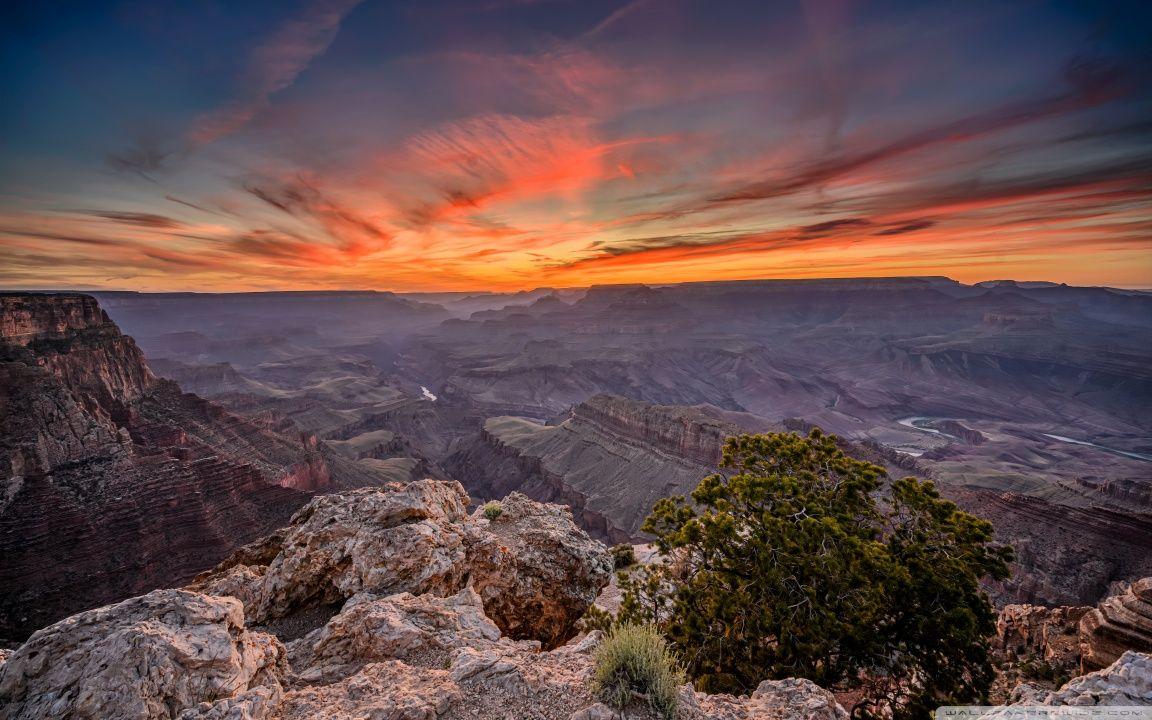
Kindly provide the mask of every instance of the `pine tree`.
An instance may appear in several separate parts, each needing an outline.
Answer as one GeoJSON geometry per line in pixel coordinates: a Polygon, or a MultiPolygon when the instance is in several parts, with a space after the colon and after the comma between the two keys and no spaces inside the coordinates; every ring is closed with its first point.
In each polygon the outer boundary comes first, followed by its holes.
{"type": "Polygon", "coordinates": [[[931,482],[908,478],[890,483],[881,467],[843,455],[834,438],[815,430],[806,438],[792,433],[740,436],[727,440],[722,467],[729,472],[707,476],[690,496],[660,500],[644,525],[668,560],[625,582],[621,620],[656,623],[667,634],[700,690],[748,693],[763,679],[805,677],[832,689],[861,689],[865,697],[853,712],[860,718],[889,712],[898,717],[920,717],[940,704],[979,701],[986,696],[993,675],[986,640],[995,630],[995,616],[978,583],[982,577],[1005,579],[1011,550],[992,544],[992,527],[941,498],[931,482]]]}

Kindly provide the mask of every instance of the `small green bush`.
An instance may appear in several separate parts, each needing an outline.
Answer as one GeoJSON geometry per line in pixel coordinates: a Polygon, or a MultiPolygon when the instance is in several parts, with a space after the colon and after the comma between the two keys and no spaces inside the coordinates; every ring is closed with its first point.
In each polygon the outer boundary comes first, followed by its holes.
{"type": "Polygon", "coordinates": [[[637,695],[644,696],[652,710],[666,720],[674,718],[678,704],[677,688],[685,682],[685,675],[659,631],[653,625],[620,625],[610,631],[596,651],[593,688],[603,701],[621,710],[637,695]]]}
{"type": "Polygon", "coordinates": [[[577,628],[580,632],[589,633],[597,630],[607,634],[611,630],[615,623],[615,618],[611,613],[600,608],[595,605],[590,605],[577,623],[577,628]]]}
{"type": "Polygon", "coordinates": [[[484,517],[491,521],[499,517],[503,512],[502,505],[497,501],[488,501],[483,507],[483,513],[484,517]]]}
{"type": "Polygon", "coordinates": [[[612,547],[610,551],[613,559],[614,569],[618,570],[626,568],[636,564],[637,560],[632,544],[622,543],[612,547]]]}

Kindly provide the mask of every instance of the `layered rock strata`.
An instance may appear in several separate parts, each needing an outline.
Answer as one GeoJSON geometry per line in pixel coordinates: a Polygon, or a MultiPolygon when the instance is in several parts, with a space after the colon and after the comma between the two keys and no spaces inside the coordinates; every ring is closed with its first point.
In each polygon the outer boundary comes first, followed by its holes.
{"type": "Polygon", "coordinates": [[[1103,668],[1114,662],[1124,653],[1130,650],[1152,653],[1152,577],[1146,577],[1131,584],[1126,592],[1106,598],[1093,610],[1080,620],[1080,645],[1082,665],[1085,671],[1103,668]]]}
{"type": "Polygon", "coordinates": [[[152,375],[139,348],[111,322],[93,298],[83,295],[0,294],[0,517],[0,637],[19,638],[67,614],[190,578],[241,545],[282,524],[316,490],[378,482],[378,472],[335,457],[313,438],[286,437],[229,413],[152,375]]]}

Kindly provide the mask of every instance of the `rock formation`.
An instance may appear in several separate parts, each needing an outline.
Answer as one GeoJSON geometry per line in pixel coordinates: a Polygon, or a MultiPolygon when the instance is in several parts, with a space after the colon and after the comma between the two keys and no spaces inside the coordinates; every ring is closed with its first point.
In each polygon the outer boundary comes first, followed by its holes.
{"type": "Polygon", "coordinates": [[[288,526],[248,547],[240,549],[214,570],[197,578],[190,588],[204,592],[232,594],[244,601],[250,622],[262,623],[316,606],[340,602],[360,592],[387,594],[402,592],[451,594],[463,587],[466,575],[465,519],[467,496],[457,483],[422,480],[403,487],[370,488],[317,497],[292,517],[288,526]]]}
{"type": "Polygon", "coordinates": [[[138,346],[112,323],[93,298],[83,295],[0,294],[0,525],[0,636],[23,637],[66,614],[186,579],[213,564],[233,548],[281,525],[316,490],[379,483],[379,474],[333,454],[313,438],[286,437],[229,413],[152,375],[138,346]]]}
{"type": "Polygon", "coordinates": [[[1027,685],[1018,688],[1012,700],[1011,705],[1132,706],[1152,706],[1152,655],[1128,651],[1106,668],[1073,679],[1056,691],[1043,691],[1027,685]]]}
{"type": "MultiPolygon", "coordinates": [[[[465,482],[470,491],[482,497],[499,497],[516,489],[538,500],[569,504],[582,526],[595,536],[613,543],[631,541],[640,537],[640,527],[656,501],[670,495],[689,494],[703,478],[717,470],[726,438],[745,432],[783,431],[789,429],[743,413],[726,412],[712,407],[662,406],[610,395],[597,395],[573,408],[569,418],[558,425],[546,425],[516,417],[488,418],[479,436],[462,444],[446,463],[446,470],[465,482]]],[[[854,455],[887,465],[890,459],[871,450],[845,443],[854,455]]]]}
{"type": "Polygon", "coordinates": [[[1082,617],[1094,609],[1086,606],[1064,606],[1051,608],[1040,606],[1014,604],[1005,606],[998,614],[997,633],[994,650],[999,656],[1029,663],[1045,663],[1056,671],[1073,674],[1080,666],[1079,625],[1082,617]]]}
{"type": "MultiPolygon", "coordinates": [[[[516,496],[503,499],[504,514],[491,522],[462,512],[463,492],[457,483],[423,480],[412,487],[363,490],[314,499],[287,527],[237,552],[224,567],[198,584],[221,593],[226,580],[267,613],[353,592],[337,613],[285,648],[276,637],[245,625],[244,608],[238,599],[183,590],[163,590],[79,614],[40,631],[6,659],[0,653],[0,720],[66,717],[88,720],[113,717],[134,720],[347,720],[352,717],[397,720],[495,720],[505,718],[556,720],[620,720],[621,716],[598,701],[590,686],[599,632],[546,651],[539,641],[510,638],[486,611],[490,605],[516,633],[536,632],[548,641],[565,640],[555,629],[531,624],[538,617],[562,628],[584,611],[607,578],[607,549],[577,530],[566,510],[516,496]],[[442,568],[452,564],[463,573],[416,573],[406,549],[442,568]],[[448,595],[458,576],[467,585],[448,595]]],[[[686,685],[678,689],[683,720],[845,720],[847,715],[830,694],[805,679],[763,682],[749,698],[704,695],[686,685]]],[[[628,709],[627,717],[650,719],[641,699],[628,709]]]]}
{"type": "Polygon", "coordinates": [[[1054,503],[1038,497],[981,488],[942,487],[942,493],[965,510],[991,522],[999,539],[1011,545],[1016,552],[1010,581],[990,587],[993,598],[999,602],[1016,602],[1045,605],[1093,605],[1105,595],[1111,582],[1117,579],[1146,576],[1152,571],[1152,516],[1145,513],[1125,512],[1103,507],[1082,508],[1054,503]]]}
{"type": "MultiPolygon", "coordinates": [[[[336,681],[352,674],[368,663],[394,659],[441,668],[457,650],[467,647],[480,651],[492,650],[501,644],[501,630],[485,615],[482,600],[471,587],[456,594],[445,598],[429,594],[415,595],[407,592],[385,596],[362,593],[354,596],[346,602],[340,612],[323,626],[290,644],[292,663],[307,681],[336,681]]],[[[539,643],[528,643],[528,649],[539,649],[539,643]]],[[[505,640],[504,644],[511,649],[516,645],[505,640]]]]}
{"type": "Polygon", "coordinates": [[[1106,598],[1093,610],[1084,616],[1080,622],[1080,644],[1082,664],[1085,671],[1107,667],[1128,650],[1152,653],[1152,577],[1147,577],[1132,583],[1125,593],[1106,598]]]}
{"type": "Polygon", "coordinates": [[[511,637],[518,639],[535,639],[552,648],[573,635],[575,623],[608,582],[612,571],[611,559],[603,551],[603,546],[574,525],[570,511],[563,506],[539,504],[518,493],[512,493],[500,503],[501,513],[489,522],[478,509],[471,519],[481,528],[469,537],[468,560],[472,581],[483,602],[486,613],[511,637]]]}
{"type": "Polygon", "coordinates": [[[478,593],[486,613],[504,633],[517,639],[534,639],[553,647],[573,635],[575,623],[609,580],[612,566],[606,549],[576,527],[566,507],[536,503],[517,493],[504,499],[504,513],[493,521],[466,513],[467,494],[459,483],[426,479],[406,485],[362,489],[315,498],[292,518],[288,526],[232,555],[216,569],[197,578],[188,589],[215,594],[227,594],[243,600],[250,623],[265,623],[318,607],[339,603],[361,592],[381,596],[399,593],[452,595],[468,585],[478,593]]]}
{"type": "Polygon", "coordinates": [[[279,701],[287,666],[284,646],[273,636],[245,630],[242,603],[230,598],[213,597],[177,590],[159,590],[123,602],[77,614],[36,633],[0,666],[0,716],[6,720],[40,720],[54,716],[80,720],[177,718],[181,710],[223,701],[232,706],[242,702],[251,708],[271,706],[279,701]]]}
{"type": "Polygon", "coordinates": [[[753,692],[749,698],[736,698],[725,695],[710,696],[697,693],[681,693],[682,704],[687,706],[689,714],[696,713],[710,720],[756,720],[772,718],[782,720],[847,720],[849,715],[838,703],[831,693],[808,680],[791,678],[777,681],[763,681],[753,692]]]}

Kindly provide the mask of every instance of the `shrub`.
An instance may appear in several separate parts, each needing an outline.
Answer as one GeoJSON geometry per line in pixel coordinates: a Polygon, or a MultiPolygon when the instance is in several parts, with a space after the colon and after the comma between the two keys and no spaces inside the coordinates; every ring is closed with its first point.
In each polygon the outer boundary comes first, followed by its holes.
{"type": "Polygon", "coordinates": [[[577,623],[577,627],[580,632],[589,633],[597,630],[607,634],[611,630],[615,623],[615,618],[611,613],[600,608],[595,605],[590,605],[577,623]]]}
{"type": "Polygon", "coordinates": [[[610,550],[613,560],[614,568],[618,570],[626,568],[636,564],[637,560],[632,544],[622,543],[614,546],[610,550]]]}
{"type": "Polygon", "coordinates": [[[608,633],[595,653],[595,668],[592,687],[602,700],[621,710],[637,695],[644,696],[650,706],[660,717],[670,720],[675,716],[678,702],[676,689],[686,681],[684,674],[659,631],[653,625],[619,625],[608,633]]]}
{"type": "Polygon", "coordinates": [[[497,501],[488,501],[483,507],[483,513],[484,517],[491,521],[499,517],[503,513],[503,509],[501,503],[497,501]]]}
{"type": "Polygon", "coordinates": [[[995,615],[979,584],[981,577],[1006,578],[1011,550],[992,544],[992,527],[942,498],[931,482],[908,478],[890,483],[881,467],[845,456],[833,438],[815,430],[806,438],[792,433],[734,437],[726,442],[723,466],[730,472],[705,477],[687,502],[683,497],[660,500],[643,527],[670,562],[649,567],[625,584],[619,622],[655,622],[687,661],[687,672],[705,692],[750,692],[761,680],[801,676],[833,690],[864,690],[853,717],[921,718],[938,705],[963,704],[985,699],[994,674],[986,639],[995,632],[995,615]],[[876,499],[886,484],[885,503],[876,499]]]}

